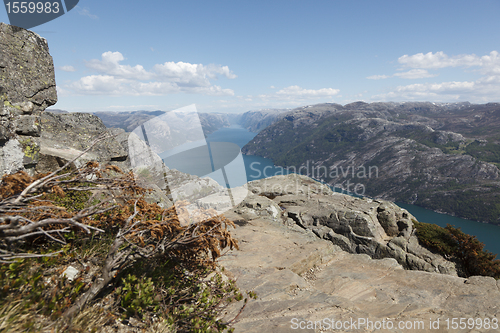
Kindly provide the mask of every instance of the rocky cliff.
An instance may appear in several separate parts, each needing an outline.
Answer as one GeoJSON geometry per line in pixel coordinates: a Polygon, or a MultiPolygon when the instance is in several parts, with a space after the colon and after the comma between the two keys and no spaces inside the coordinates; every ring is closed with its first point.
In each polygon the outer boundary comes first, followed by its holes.
{"type": "Polygon", "coordinates": [[[448,130],[457,127],[457,119],[474,112],[475,108],[490,113],[493,123],[495,119],[492,112],[500,112],[500,106],[476,106],[468,104],[436,105],[429,103],[355,103],[348,105],[326,104],[300,108],[280,116],[278,121],[261,132],[243,148],[243,153],[271,158],[277,164],[322,180],[337,188],[363,195],[395,201],[402,201],[476,220],[500,224],[500,172],[496,157],[500,147],[496,140],[498,135],[472,122],[468,125],[483,133],[481,137],[468,136],[472,131],[462,134],[448,130]]]}
{"type": "Polygon", "coordinates": [[[375,259],[393,258],[404,268],[452,275],[457,276],[457,267],[454,263],[444,259],[441,255],[433,253],[419,245],[413,225],[416,220],[409,212],[388,201],[356,198],[348,195],[334,192],[328,187],[305,176],[292,174],[284,176],[277,176],[247,183],[247,188],[252,193],[233,211],[241,221],[249,221],[258,218],[266,218],[302,231],[316,235],[320,239],[325,239],[349,253],[366,254],[375,259]]]}
{"type": "MultiPolygon", "coordinates": [[[[328,240],[320,239],[309,229],[287,226],[258,207],[254,206],[255,215],[251,218],[237,213],[228,216],[236,222],[236,229],[232,232],[241,242],[239,251],[230,251],[219,261],[225,268],[226,276],[237,280],[238,286],[245,290],[255,290],[258,296],[257,301],[250,301],[235,323],[235,332],[328,332],[332,331],[355,332],[404,332],[408,331],[423,332],[457,332],[451,325],[453,318],[480,318],[469,332],[493,332],[492,327],[485,328],[483,324],[487,321],[491,323],[500,316],[500,284],[492,278],[475,276],[467,279],[444,274],[406,270],[394,259],[373,259],[365,254],[351,254],[334,245],[328,240]]],[[[228,320],[237,314],[238,310],[235,305],[227,316],[228,320]]]]}
{"type": "Polygon", "coordinates": [[[23,29],[0,23],[0,174],[11,173],[21,170],[32,170],[38,161],[40,146],[39,138],[41,131],[41,112],[47,107],[56,103],[57,99],[53,61],[46,40],[34,33],[23,29]]]}

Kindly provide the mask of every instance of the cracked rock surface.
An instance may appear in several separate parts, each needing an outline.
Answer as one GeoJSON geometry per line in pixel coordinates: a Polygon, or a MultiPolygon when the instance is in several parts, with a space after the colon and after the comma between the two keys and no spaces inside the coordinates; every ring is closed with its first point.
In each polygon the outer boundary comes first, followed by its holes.
{"type": "Polygon", "coordinates": [[[49,53],[49,49],[47,41],[35,33],[24,29],[2,23],[0,23],[0,94],[4,103],[7,101],[14,105],[27,102],[33,102],[33,110],[27,112],[41,112],[47,107],[56,103],[57,99],[55,78],[53,60],[49,53]]]}
{"type": "Polygon", "coordinates": [[[0,175],[25,170],[32,174],[39,159],[40,148],[39,139],[41,132],[41,112],[57,102],[57,96],[53,61],[46,40],[35,33],[24,29],[0,23],[0,175]]]}
{"type": "MultiPolygon", "coordinates": [[[[290,185],[287,190],[281,190],[276,186],[279,182],[287,184],[285,179],[272,179],[272,183],[264,185],[251,182],[248,187],[255,191],[258,184],[262,193],[277,195],[273,200],[261,195],[250,194],[238,207],[224,215],[235,222],[236,229],[230,231],[239,241],[240,250],[232,250],[218,260],[225,268],[224,275],[235,279],[241,290],[257,292],[257,300],[250,300],[243,311],[237,318],[234,332],[323,332],[336,331],[359,332],[402,332],[408,330],[398,328],[398,322],[424,325],[410,331],[419,332],[457,332],[446,325],[446,319],[459,318],[498,318],[500,314],[500,286],[493,278],[475,276],[467,279],[447,274],[417,270],[407,270],[394,258],[375,259],[369,255],[346,252],[326,238],[320,239],[312,227],[304,227],[286,218],[288,208],[282,209],[278,199],[280,191],[297,196],[301,191],[308,193],[303,183],[298,183],[294,191],[290,185]],[[374,322],[392,322],[394,327],[379,330],[359,325],[339,330],[328,328],[328,324],[338,321],[357,321],[361,319],[370,320],[374,322]],[[439,329],[430,329],[430,323],[439,320],[439,329]],[[276,214],[272,207],[278,207],[282,212],[276,214]],[[299,324],[305,329],[297,329],[299,324]]],[[[390,236],[385,235],[385,241],[395,246],[403,244],[404,235],[390,236]]],[[[227,310],[226,319],[231,320],[238,312],[239,308],[237,304],[227,310]]],[[[392,212],[395,208],[382,201],[376,207],[385,206],[384,212],[392,212]]],[[[360,206],[353,205],[344,209],[353,212],[367,210],[360,206]]],[[[299,216],[303,216],[308,204],[315,200],[304,201],[299,216]]],[[[491,332],[495,330],[476,327],[475,332],[491,332]]],[[[406,243],[407,250],[417,245],[406,243]]],[[[405,252],[413,258],[417,258],[416,254],[405,252]]]]}

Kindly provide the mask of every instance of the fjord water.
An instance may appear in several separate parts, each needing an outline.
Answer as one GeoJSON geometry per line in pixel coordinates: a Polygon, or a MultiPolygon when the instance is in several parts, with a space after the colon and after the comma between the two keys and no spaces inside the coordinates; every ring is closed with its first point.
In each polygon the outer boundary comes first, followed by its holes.
{"type": "MultiPolygon", "coordinates": [[[[468,234],[475,235],[477,239],[485,244],[485,249],[496,254],[500,254],[500,227],[495,225],[487,224],[442,214],[417,206],[401,203],[396,203],[401,207],[407,210],[421,222],[432,223],[445,227],[450,224],[468,234]]],[[[274,166],[270,159],[249,155],[243,155],[248,181],[256,180],[280,174],[287,174],[286,169],[274,166]]],[[[233,124],[231,127],[222,128],[206,137],[208,142],[231,142],[236,144],[241,148],[252,139],[257,133],[250,132],[244,128],[233,124]]],[[[239,186],[244,184],[236,184],[239,186]]]]}

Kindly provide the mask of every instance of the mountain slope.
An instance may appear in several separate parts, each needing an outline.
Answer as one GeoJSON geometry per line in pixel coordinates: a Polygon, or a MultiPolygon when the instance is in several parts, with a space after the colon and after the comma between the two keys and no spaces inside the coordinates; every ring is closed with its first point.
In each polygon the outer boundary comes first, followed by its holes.
{"type": "Polygon", "coordinates": [[[344,106],[333,104],[323,104],[301,108],[283,115],[272,125],[265,129],[243,148],[244,154],[257,155],[269,158],[276,164],[324,181],[337,188],[364,195],[415,204],[435,210],[476,220],[500,224],[500,171],[496,165],[488,162],[500,163],[496,158],[496,153],[500,146],[497,142],[497,134],[474,123],[475,116],[472,110],[479,109],[496,112],[492,106],[475,106],[467,103],[449,104],[417,103],[376,103],[368,104],[360,102],[344,106]],[[479,137],[466,136],[448,129],[460,129],[465,135],[479,131],[484,134],[479,137]],[[468,117],[473,119],[468,122],[461,120],[468,117]]]}

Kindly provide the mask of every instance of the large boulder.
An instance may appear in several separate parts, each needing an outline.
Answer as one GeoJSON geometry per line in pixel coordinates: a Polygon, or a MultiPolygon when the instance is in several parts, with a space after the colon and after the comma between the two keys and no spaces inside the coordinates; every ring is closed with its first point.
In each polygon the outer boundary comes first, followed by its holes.
{"type": "Polygon", "coordinates": [[[248,196],[233,212],[248,220],[257,219],[266,219],[274,222],[278,220],[287,225],[296,225],[306,230],[312,231],[318,237],[330,241],[345,251],[352,253],[366,254],[375,259],[392,258],[405,268],[453,275],[457,275],[455,264],[447,260],[440,255],[427,250],[419,244],[413,228],[414,217],[407,211],[388,201],[365,198],[358,198],[334,192],[328,187],[305,176],[294,174],[283,176],[277,176],[247,183],[248,188],[252,195],[248,196]]]}
{"type": "Polygon", "coordinates": [[[32,172],[39,160],[41,125],[40,115],[45,108],[57,103],[57,95],[53,62],[46,40],[35,33],[24,29],[0,23],[0,175],[11,173],[21,170],[26,170],[32,172]]]}
{"type": "Polygon", "coordinates": [[[56,114],[49,112],[44,112],[41,117],[40,161],[35,169],[39,172],[43,172],[52,171],[63,164],[74,159],[93,144],[96,138],[105,135],[110,136],[110,138],[97,142],[89,151],[75,162],[75,166],[77,167],[86,162],[92,160],[105,164],[112,163],[128,170],[129,164],[127,161],[128,153],[120,141],[123,130],[108,130],[99,118],[89,113],[80,113],[56,114]]]}

